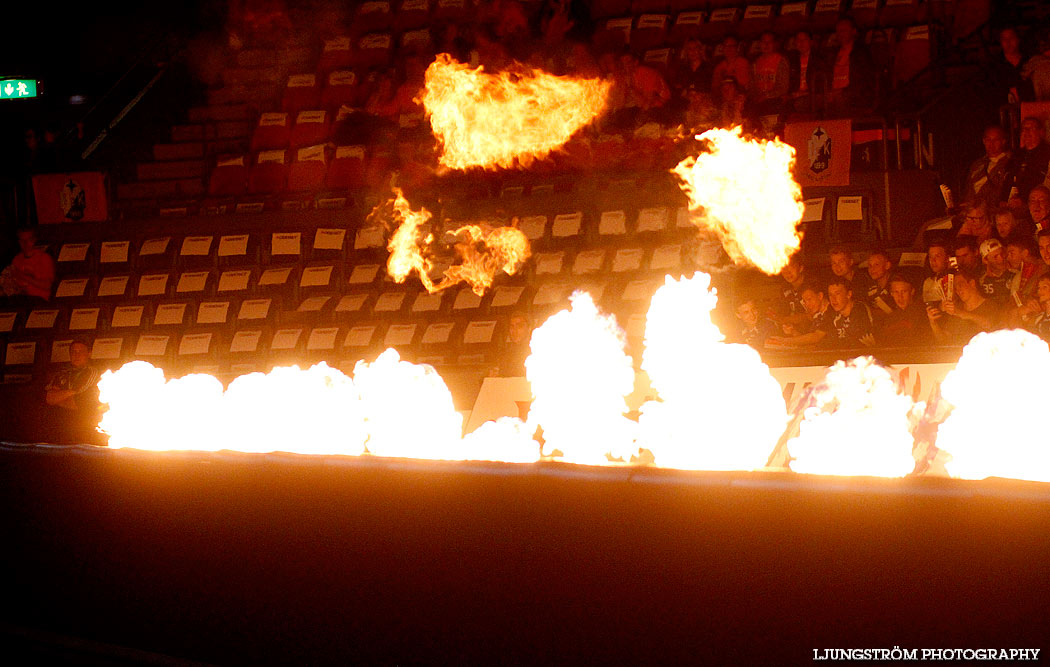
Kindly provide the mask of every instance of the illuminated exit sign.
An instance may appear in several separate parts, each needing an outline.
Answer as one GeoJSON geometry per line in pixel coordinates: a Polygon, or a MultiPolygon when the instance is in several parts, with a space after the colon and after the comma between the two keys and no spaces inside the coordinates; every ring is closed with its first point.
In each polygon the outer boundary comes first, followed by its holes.
{"type": "Polygon", "coordinates": [[[5,79],[0,81],[0,99],[32,98],[37,97],[37,81],[33,79],[5,79]]]}

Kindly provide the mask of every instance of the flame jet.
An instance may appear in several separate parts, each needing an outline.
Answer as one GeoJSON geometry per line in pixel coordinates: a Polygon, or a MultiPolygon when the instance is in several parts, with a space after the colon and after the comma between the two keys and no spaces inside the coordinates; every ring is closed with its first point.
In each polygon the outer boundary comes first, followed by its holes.
{"type": "MultiPolygon", "coordinates": [[[[531,256],[530,245],[525,233],[514,227],[492,227],[476,224],[464,226],[448,233],[457,239],[454,246],[460,262],[446,269],[441,280],[436,284],[430,276],[435,266],[430,254],[436,238],[428,225],[432,215],[426,208],[413,211],[400,190],[395,190],[395,198],[392,203],[393,221],[398,224],[388,244],[389,255],[387,266],[389,275],[398,283],[403,283],[414,270],[418,274],[421,282],[428,292],[434,293],[465,281],[477,295],[482,296],[500,271],[513,276],[531,256]]],[[[380,216],[381,204],[370,217],[380,216]]]]}
{"type": "Polygon", "coordinates": [[[447,54],[439,54],[425,72],[425,88],[421,99],[435,136],[441,143],[440,164],[451,169],[528,167],[534,160],[543,158],[566,143],[573,135],[603,112],[611,84],[605,80],[558,76],[536,69],[520,65],[513,71],[489,73],[458,62],[447,54]]]}
{"type": "Polygon", "coordinates": [[[651,386],[658,392],[660,400],[643,403],[639,420],[640,446],[652,452],[657,466],[687,469],[720,470],[750,470],[763,467],[788,419],[781,388],[755,350],[746,345],[724,343],[724,337],[709,317],[717,302],[716,292],[709,288],[711,276],[698,271],[692,278],[675,279],[669,276],[653,297],[647,316],[642,367],[649,375],[651,386]]]}
{"type": "Polygon", "coordinates": [[[688,157],[672,169],[689,201],[689,208],[693,223],[718,235],[728,255],[738,264],[749,264],[770,275],[777,274],[800,247],[801,239],[796,228],[804,209],[800,187],[791,174],[796,151],[791,146],[778,141],[744,140],[740,126],[730,130],[714,129],[697,135],[697,139],[708,142],[708,150],[695,158],[688,157]]]}

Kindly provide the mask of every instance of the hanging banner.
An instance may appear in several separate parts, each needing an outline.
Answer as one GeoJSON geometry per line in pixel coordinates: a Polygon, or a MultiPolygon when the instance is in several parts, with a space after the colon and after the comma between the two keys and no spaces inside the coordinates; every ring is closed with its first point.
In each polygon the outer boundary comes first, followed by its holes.
{"type": "Polygon", "coordinates": [[[37,209],[38,221],[42,224],[51,224],[69,222],[104,222],[108,216],[108,209],[104,176],[99,172],[78,172],[63,174],[47,174],[33,176],[33,187],[37,209]]]}
{"type": "Polygon", "coordinates": [[[845,120],[819,120],[788,123],[785,128],[785,141],[796,149],[795,178],[801,186],[850,186],[850,174],[852,135],[851,120],[845,120]]]}

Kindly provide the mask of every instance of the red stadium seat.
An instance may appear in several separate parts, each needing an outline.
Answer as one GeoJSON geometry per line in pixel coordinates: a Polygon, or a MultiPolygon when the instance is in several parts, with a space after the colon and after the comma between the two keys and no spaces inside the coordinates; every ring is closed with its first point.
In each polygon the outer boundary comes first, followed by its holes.
{"type": "Polygon", "coordinates": [[[676,18],[674,24],[670,31],[669,40],[672,44],[680,45],[689,39],[699,39],[704,16],[703,12],[699,11],[681,12],[676,18]]]}
{"type": "Polygon", "coordinates": [[[289,168],[288,175],[288,190],[296,192],[301,191],[314,191],[322,189],[325,183],[326,165],[324,144],[297,149],[294,161],[289,168]]]}
{"type": "Polygon", "coordinates": [[[282,149],[259,152],[249,172],[249,192],[254,194],[277,193],[285,190],[287,182],[287,168],[286,163],[287,151],[282,149]]]}
{"type": "Polygon", "coordinates": [[[653,49],[646,51],[643,57],[642,62],[646,65],[655,69],[662,74],[666,76],[670,65],[671,55],[671,48],[662,48],[660,49],[653,49]]]}
{"type": "Polygon", "coordinates": [[[850,12],[852,16],[859,26],[863,29],[871,28],[877,24],[879,16],[879,5],[882,0],[853,0],[850,12]]]}
{"type": "Polygon", "coordinates": [[[402,32],[424,28],[429,25],[430,11],[430,4],[428,0],[403,0],[400,4],[396,13],[393,18],[393,28],[402,32]]]}
{"type": "Polygon", "coordinates": [[[320,58],[318,62],[318,69],[322,72],[343,69],[349,69],[353,63],[352,39],[347,36],[338,36],[324,41],[320,58]]]}
{"type": "Polygon", "coordinates": [[[763,4],[761,5],[748,5],[745,9],[743,16],[739,25],[738,31],[741,37],[753,37],[757,36],[764,31],[772,29],[774,21],[774,5],[763,4]]]}
{"type": "Polygon", "coordinates": [[[647,14],[639,17],[630,36],[630,45],[633,51],[640,53],[663,46],[667,38],[669,22],[669,16],[661,14],[647,14]]]}
{"type": "Polygon", "coordinates": [[[341,146],[336,148],[335,155],[327,171],[325,182],[326,187],[334,189],[345,189],[362,187],[365,182],[365,151],[364,146],[341,146]]]}
{"type": "Polygon", "coordinates": [[[360,4],[355,11],[351,26],[359,34],[385,30],[391,27],[392,19],[391,4],[385,0],[370,0],[360,4]]]}
{"type": "Polygon", "coordinates": [[[925,21],[925,4],[921,4],[916,0],[886,0],[879,16],[879,21],[882,26],[892,26],[897,27],[911,25],[925,21]]]}
{"type": "Polygon", "coordinates": [[[358,42],[354,59],[360,66],[368,68],[388,66],[391,61],[393,50],[393,39],[390,33],[371,33],[363,36],[358,42]]]}
{"type": "Polygon", "coordinates": [[[814,10],[809,22],[811,29],[819,32],[832,30],[844,10],[845,2],[842,0],[817,0],[814,10]]]}
{"type": "Polygon", "coordinates": [[[423,55],[431,53],[432,45],[433,47],[430,31],[426,29],[419,29],[402,33],[400,41],[400,55],[423,55]]]}
{"type": "Polygon", "coordinates": [[[237,196],[245,193],[247,184],[247,170],[244,156],[229,157],[219,158],[215,167],[212,171],[209,184],[209,194],[213,196],[237,196]]]}
{"type": "Polygon", "coordinates": [[[287,147],[289,141],[290,121],[289,114],[285,112],[262,113],[258,123],[253,133],[250,145],[252,151],[275,149],[287,147]]]}
{"type": "Polygon", "coordinates": [[[811,14],[808,1],[800,2],[786,2],[781,5],[779,12],[774,22],[774,29],[781,34],[792,34],[807,26],[811,14]]]}
{"type": "Polygon", "coordinates": [[[361,90],[355,72],[348,70],[337,70],[329,73],[326,84],[321,95],[320,107],[334,113],[341,106],[356,107],[360,102],[361,90]]]}
{"type": "Polygon", "coordinates": [[[472,9],[469,0],[438,0],[433,12],[434,19],[438,21],[461,21],[468,18],[472,9]]]}
{"type": "Polygon", "coordinates": [[[291,130],[290,144],[293,149],[325,143],[328,139],[330,128],[327,111],[322,110],[308,110],[297,113],[295,124],[291,130]]]}
{"type": "Polygon", "coordinates": [[[395,156],[388,149],[377,149],[367,160],[365,164],[365,182],[368,187],[373,188],[385,188],[389,181],[391,172],[395,163],[395,156]]]}
{"type": "Polygon", "coordinates": [[[282,107],[284,111],[295,113],[302,110],[319,108],[321,96],[321,88],[318,84],[316,74],[300,74],[289,77],[282,99],[282,107]]]}
{"type": "Polygon", "coordinates": [[[608,19],[601,27],[595,30],[592,38],[595,47],[599,52],[610,51],[616,51],[625,47],[630,39],[631,28],[633,21],[632,17],[608,19]]]}
{"type": "Polygon", "coordinates": [[[931,60],[931,43],[928,25],[909,27],[904,31],[895,49],[893,77],[895,83],[901,83],[912,78],[928,66],[931,60]]]}
{"type": "Polygon", "coordinates": [[[708,20],[701,28],[701,34],[702,38],[711,40],[720,39],[726,35],[736,30],[741,14],[740,9],[734,7],[730,8],[722,8],[714,10],[710,13],[708,20]]]}

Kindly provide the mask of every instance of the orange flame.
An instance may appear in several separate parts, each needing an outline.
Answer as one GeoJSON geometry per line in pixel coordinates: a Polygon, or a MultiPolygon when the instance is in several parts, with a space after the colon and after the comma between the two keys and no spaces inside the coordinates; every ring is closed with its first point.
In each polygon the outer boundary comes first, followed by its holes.
{"type": "Polygon", "coordinates": [[[724,337],[709,317],[717,302],[715,291],[709,288],[710,276],[698,271],[693,277],[676,280],[669,276],[653,297],[647,317],[642,367],[649,375],[651,386],[659,393],[660,401],[648,401],[641,408],[639,445],[651,451],[658,466],[688,469],[723,470],[750,470],[763,467],[778,438],[784,430],[787,417],[781,388],[755,350],[749,346],[723,343],[724,337]]]}
{"type": "Polygon", "coordinates": [[[1050,482],[1050,449],[1046,435],[1045,379],[1050,373],[1050,351],[1045,341],[1020,329],[978,334],[967,344],[957,365],[947,376],[941,386],[941,397],[953,407],[951,412],[939,429],[936,446],[952,457],[944,466],[952,477],[979,479],[992,476],[1050,482]]]}
{"type": "Polygon", "coordinates": [[[441,164],[452,169],[514,167],[516,163],[526,167],[535,159],[541,159],[567,142],[573,134],[589,123],[604,110],[610,83],[602,80],[556,76],[540,70],[522,66],[513,72],[489,73],[458,62],[447,54],[440,54],[425,72],[425,89],[422,100],[435,135],[442,143],[441,164]]]}
{"type": "Polygon", "coordinates": [[[730,129],[713,129],[696,136],[698,140],[711,142],[709,151],[684,160],[672,170],[689,200],[689,207],[694,224],[717,233],[730,257],[738,264],[750,264],[771,275],[779,273],[794,252],[800,248],[801,240],[796,228],[804,210],[800,187],[791,175],[796,151],[790,146],[779,141],[743,140],[741,127],[730,129]]]}
{"type": "Polygon", "coordinates": [[[435,265],[428,255],[435,241],[434,235],[425,228],[432,215],[424,208],[414,212],[400,190],[395,189],[395,198],[392,202],[394,221],[399,223],[388,244],[389,256],[387,265],[390,276],[398,283],[403,283],[414,270],[429,293],[435,293],[464,281],[481,297],[497,275],[501,271],[509,275],[514,275],[531,255],[528,237],[516,227],[502,227],[494,228],[483,225],[467,225],[453,231],[451,235],[462,239],[454,245],[461,262],[446,269],[443,278],[435,284],[430,275],[435,265]]]}
{"type": "Polygon", "coordinates": [[[611,458],[628,461],[635,451],[634,440],[635,423],[623,416],[628,410],[625,398],[634,388],[634,373],[631,359],[624,351],[625,339],[613,316],[602,316],[589,293],[575,292],[570,299],[571,307],[552,316],[534,331],[530,342],[531,354],[524,363],[534,398],[528,419],[542,427],[546,454],[554,455],[556,449],[563,461],[595,465],[609,464],[611,458]]]}
{"type": "Polygon", "coordinates": [[[890,372],[870,357],[861,357],[848,362],[840,361],[828,369],[824,382],[813,392],[811,405],[805,408],[804,419],[799,426],[799,435],[788,442],[788,450],[792,458],[790,467],[797,472],[830,475],[853,475],[899,477],[909,474],[916,467],[912,452],[914,441],[912,432],[926,406],[900,393],[898,384],[890,372]]]}

